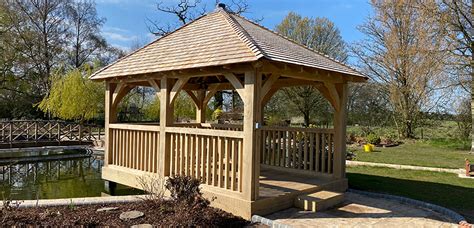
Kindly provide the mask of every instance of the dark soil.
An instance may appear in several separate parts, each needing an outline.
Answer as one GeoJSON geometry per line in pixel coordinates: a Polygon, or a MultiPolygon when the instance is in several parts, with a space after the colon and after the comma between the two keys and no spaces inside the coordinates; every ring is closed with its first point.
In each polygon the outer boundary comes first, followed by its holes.
{"type": "Polygon", "coordinates": [[[25,208],[14,208],[0,211],[1,215],[0,222],[3,226],[73,226],[80,226],[93,227],[102,226],[125,227],[138,224],[151,224],[155,226],[162,226],[181,227],[185,226],[202,227],[242,227],[250,224],[248,221],[216,208],[205,206],[196,206],[192,208],[181,204],[170,201],[164,201],[159,203],[144,201],[140,202],[102,205],[66,206],[25,208]],[[145,214],[143,217],[126,221],[122,221],[118,216],[123,212],[132,210],[138,210],[145,214]],[[103,207],[117,207],[120,209],[112,211],[96,212],[96,210],[103,207]]]}

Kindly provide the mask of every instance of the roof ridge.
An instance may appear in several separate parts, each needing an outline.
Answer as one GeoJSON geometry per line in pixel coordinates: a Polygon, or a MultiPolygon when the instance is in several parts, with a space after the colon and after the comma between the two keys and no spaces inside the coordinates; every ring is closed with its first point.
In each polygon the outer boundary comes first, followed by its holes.
{"type": "MultiPolygon", "coordinates": [[[[224,17],[236,34],[248,47],[255,55],[259,60],[262,57],[266,57],[266,56],[265,52],[261,49],[255,41],[248,33],[227,11],[223,10],[218,10],[224,17]]],[[[233,14],[231,15],[235,15],[237,14],[233,14]]]]}
{"type": "Polygon", "coordinates": [[[93,79],[94,76],[107,69],[111,67],[117,63],[130,56],[142,50],[168,36],[178,31],[183,29],[185,27],[204,17],[217,13],[218,12],[209,12],[211,13],[204,14],[198,17],[182,26],[181,26],[173,31],[163,36],[157,38],[153,41],[147,44],[142,47],[135,50],[127,54],[113,62],[93,73],[89,78],[89,79],[93,79]]]}
{"type": "Polygon", "coordinates": [[[335,62],[356,72],[365,77],[362,73],[348,65],[333,58],[325,54],[313,49],[299,43],[290,38],[280,34],[264,26],[254,22],[240,15],[234,14],[232,14],[240,18],[247,21],[254,25],[259,27],[274,34],[283,38],[289,41],[294,44],[304,48],[317,54],[325,58],[335,62]]]}

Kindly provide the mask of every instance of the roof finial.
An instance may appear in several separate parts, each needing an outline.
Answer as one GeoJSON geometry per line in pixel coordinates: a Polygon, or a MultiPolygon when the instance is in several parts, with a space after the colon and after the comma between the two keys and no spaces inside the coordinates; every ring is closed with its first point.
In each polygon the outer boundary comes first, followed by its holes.
{"type": "Polygon", "coordinates": [[[216,8],[216,12],[218,10],[222,10],[226,11],[226,5],[223,3],[217,3],[216,8]]]}

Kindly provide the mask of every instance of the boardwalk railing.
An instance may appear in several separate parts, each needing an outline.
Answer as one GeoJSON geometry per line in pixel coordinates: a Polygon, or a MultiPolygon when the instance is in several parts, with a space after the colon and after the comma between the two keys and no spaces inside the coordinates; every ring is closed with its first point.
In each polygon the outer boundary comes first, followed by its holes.
{"type": "Polygon", "coordinates": [[[101,139],[101,134],[103,131],[101,127],[89,125],[83,125],[75,123],[60,121],[24,120],[16,120],[12,121],[0,121],[0,144],[9,144],[35,142],[65,142],[69,141],[86,142],[90,142],[101,139]]]}
{"type": "Polygon", "coordinates": [[[261,130],[262,137],[261,164],[305,171],[314,173],[333,174],[334,139],[334,129],[303,128],[271,127],[263,127],[261,130]]]}

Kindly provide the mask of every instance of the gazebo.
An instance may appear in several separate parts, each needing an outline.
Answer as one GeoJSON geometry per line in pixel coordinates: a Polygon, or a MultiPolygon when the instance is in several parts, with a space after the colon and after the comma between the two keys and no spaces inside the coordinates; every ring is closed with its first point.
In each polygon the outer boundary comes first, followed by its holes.
{"type": "Polygon", "coordinates": [[[140,188],[139,178],[148,175],[164,178],[174,175],[188,175],[201,179],[205,196],[214,198],[212,205],[246,218],[254,214],[265,214],[290,207],[295,203],[302,200],[301,196],[323,191],[341,193],[348,189],[345,174],[346,140],[346,107],[349,82],[364,82],[367,78],[345,65],[298,44],[240,16],[228,12],[222,6],[209,13],[105,67],[91,76],[92,80],[106,82],[105,116],[106,139],[105,148],[105,164],[102,170],[102,178],[111,182],[140,188]],[[263,122],[263,108],[275,92],[283,87],[310,85],[318,89],[334,108],[334,129],[280,127],[265,126],[263,122]],[[160,100],[160,124],[117,123],[117,107],[123,97],[135,86],[148,86],[154,88],[160,100]],[[222,90],[235,90],[244,103],[243,125],[206,123],[206,107],[215,93],[222,90]],[[177,94],[185,90],[196,106],[196,123],[174,123],[173,106],[177,94]]]}

